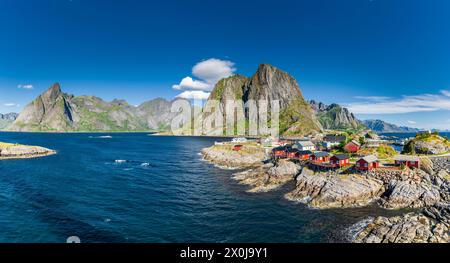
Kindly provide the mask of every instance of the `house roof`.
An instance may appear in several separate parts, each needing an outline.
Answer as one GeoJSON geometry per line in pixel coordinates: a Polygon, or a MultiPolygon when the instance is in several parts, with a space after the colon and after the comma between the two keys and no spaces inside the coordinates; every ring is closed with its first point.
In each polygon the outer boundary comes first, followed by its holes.
{"type": "Polygon", "coordinates": [[[326,135],[323,140],[323,141],[328,142],[335,143],[339,143],[343,141],[345,141],[346,137],[345,136],[333,135],[326,135]]]}
{"type": "Polygon", "coordinates": [[[327,152],[317,152],[313,154],[314,156],[319,157],[324,157],[329,156],[329,153],[327,152]]]}
{"type": "Polygon", "coordinates": [[[278,146],[278,147],[271,149],[274,151],[286,151],[291,149],[291,147],[287,146],[278,146]]]}
{"type": "Polygon", "coordinates": [[[351,141],[347,144],[347,145],[351,143],[356,144],[354,145],[360,146],[360,143],[354,140],[353,140],[351,141]]]}
{"type": "Polygon", "coordinates": [[[367,163],[371,163],[379,161],[378,160],[377,156],[373,155],[370,155],[366,156],[360,159],[361,160],[363,160],[367,162],[367,163]]]}
{"type": "Polygon", "coordinates": [[[300,155],[309,155],[314,154],[310,151],[299,151],[300,155]]]}
{"type": "Polygon", "coordinates": [[[303,147],[315,146],[314,143],[313,143],[310,141],[298,141],[297,144],[303,147]]]}
{"type": "Polygon", "coordinates": [[[420,161],[420,158],[417,156],[411,156],[403,155],[399,155],[395,157],[395,160],[398,161],[420,161]]]}
{"type": "Polygon", "coordinates": [[[332,157],[334,157],[338,159],[338,160],[342,160],[349,159],[349,156],[345,154],[337,154],[332,157]]]}

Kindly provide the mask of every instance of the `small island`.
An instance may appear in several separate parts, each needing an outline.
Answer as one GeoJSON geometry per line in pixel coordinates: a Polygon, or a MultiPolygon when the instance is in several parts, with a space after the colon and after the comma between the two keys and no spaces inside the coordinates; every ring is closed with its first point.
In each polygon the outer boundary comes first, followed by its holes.
{"type": "Polygon", "coordinates": [[[34,158],[46,156],[51,155],[57,153],[53,150],[42,147],[36,146],[32,146],[16,144],[0,142],[0,160],[11,159],[17,159],[34,158]]]}
{"type": "Polygon", "coordinates": [[[371,131],[362,131],[354,134],[342,133],[324,134],[302,138],[269,138],[253,139],[237,138],[227,142],[216,142],[214,146],[202,150],[204,159],[222,168],[239,169],[232,177],[242,184],[250,186],[248,192],[254,193],[271,191],[291,181],[293,187],[283,187],[286,199],[303,204],[316,209],[345,208],[366,206],[370,204],[376,204],[382,208],[391,210],[404,209],[417,209],[415,212],[392,218],[380,217],[368,220],[351,242],[449,242],[450,198],[450,160],[448,139],[431,132],[419,133],[407,142],[401,155],[390,146],[395,142],[379,137],[371,131]],[[406,231],[401,231],[404,224],[412,226],[406,231]]]}

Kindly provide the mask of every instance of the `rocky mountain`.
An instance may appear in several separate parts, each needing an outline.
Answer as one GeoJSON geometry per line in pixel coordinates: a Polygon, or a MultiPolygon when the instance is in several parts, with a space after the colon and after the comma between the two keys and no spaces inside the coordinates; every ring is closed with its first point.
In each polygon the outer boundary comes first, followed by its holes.
{"type": "Polygon", "coordinates": [[[60,84],[56,83],[27,106],[8,129],[12,131],[53,131],[57,132],[72,131],[138,131],[159,130],[167,128],[174,113],[170,113],[170,102],[161,99],[157,99],[143,103],[137,107],[129,104],[123,100],[114,100],[111,102],[107,102],[97,97],[91,96],[75,96],[61,92],[60,84]]]}
{"type": "Polygon", "coordinates": [[[0,130],[1,130],[7,127],[15,121],[18,116],[18,113],[13,113],[1,114],[0,112],[0,130]]]}
{"type": "Polygon", "coordinates": [[[323,128],[328,129],[357,129],[365,127],[348,109],[341,106],[337,104],[326,105],[321,102],[317,102],[313,100],[309,102],[323,128]]]}
{"type": "MultiPolygon", "coordinates": [[[[219,107],[225,119],[227,113],[223,110],[228,100],[236,100],[241,101],[244,105],[249,102],[254,101],[258,109],[264,105],[259,105],[259,100],[266,100],[270,108],[271,101],[278,100],[280,103],[280,133],[287,135],[304,135],[316,133],[322,130],[322,126],[317,119],[309,103],[305,101],[296,80],[287,73],[267,64],[262,64],[251,78],[239,75],[235,75],[222,80],[217,83],[206,104],[205,109],[209,108],[214,101],[220,101],[219,107]]],[[[204,112],[204,118],[207,118],[212,114],[209,112],[204,112]]],[[[250,112],[245,111],[245,116],[248,121],[250,112]]],[[[246,120],[237,119],[238,123],[246,120]]],[[[262,107],[260,111],[264,111],[262,107]]]]}
{"type": "Polygon", "coordinates": [[[364,120],[363,123],[366,126],[370,129],[376,132],[385,133],[412,133],[417,132],[420,130],[419,129],[401,126],[396,126],[398,125],[388,123],[381,120],[364,120]]]}

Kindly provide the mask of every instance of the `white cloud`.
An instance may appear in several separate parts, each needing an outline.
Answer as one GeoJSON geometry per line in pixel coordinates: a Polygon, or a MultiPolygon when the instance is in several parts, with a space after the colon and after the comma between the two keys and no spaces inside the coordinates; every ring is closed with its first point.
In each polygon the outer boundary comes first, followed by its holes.
{"type": "Polygon", "coordinates": [[[385,101],[391,99],[390,97],[380,96],[356,96],[354,98],[356,99],[360,99],[370,101],[376,101],[380,102],[381,101],[385,101]]]}
{"type": "Polygon", "coordinates": [[[192,72],[194,76],[205,81],[206,82],[211,84],[215,84],[221,79],[233,75],[236,70],[234,67],[234,63],[230,61],[212,58],[198,63],[193,67],[192,72]]]}
{"type": "Polygon", "coordinates": [[[16,87],[20,89],[25,89],[29,90],[34,88],[34,86],[29,84],[24,85],[20,84],[16,87]]]}
{"type": "Polygon", "coordinates": [[[12,103],[4,103],[4,106],[7,107],[20,107],[20,104],[12,103]]]}
{"type": "Polygon", "coordinates": [[[356,114],[397,114],[402,113],[423,112],[427,112],[441,110],[450,110],[450,92],[442,90],[440,94],[425,94],[404,96],[398,99],[390,98],[379,100],[368,99],[367,97],[360,97],[363,102],[350,103],[345,105],[350,111],[356,114]]]}
{"type": "MultiPolygon", "coordinates": [[[[234,67],[234,63],[230,61],[211,58],[212,59],[205,60],[198,63],[192,68],[192,73],[195,78],[188,76],[182,79],[180,83],[172,86],[172,88],[176,90],[191,91],[211,91],[219,80],[233,75],[236,70],[234,67]]],[[[198,95],[201,93],[194,93],[198,95]]]]}
{"type": "Polygon", "coordinates": [[[441,90],[441,93],[445,96],[450,97],[450,91],[448,90],[441,90]]]}
{"type": "Polygon", "coordinates": [[[406,121],[410,124],[417,124],[417,122],[410,120],[406,121]]]}
{"type": "Polygon", "coordinates": [[[186,77],[177,85],[173,85],[173,89],[180,90],[209,90],[211,89],[211,85],[205,82],[197,80],[195,80],[190,77],[186,77]]]}
{"type": "Polygon", "coordinates": [[[192,99],[204,100],[208,99],[208,98],[210,94],[209,92],[199,91],[185,91],[175,97],[185,99],[191,100],[192,99]]]}

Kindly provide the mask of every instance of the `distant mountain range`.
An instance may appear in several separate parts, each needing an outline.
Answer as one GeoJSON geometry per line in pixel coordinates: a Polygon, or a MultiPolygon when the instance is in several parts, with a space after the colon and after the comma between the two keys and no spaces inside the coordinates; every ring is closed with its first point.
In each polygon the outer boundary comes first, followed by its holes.
{"type": "Polygon", "coordinates": [[[420,129],[401,126],[396,126],[398,125],[388,123],[381,120],[365,120],[364,119],[363,124],[370,129],[376,132],[383,133],[412,133],[420,131],[420,129]]]}
{"type": "MultiPolygon", "coordinates": [[[[61,92],[60,84],[56,83],[24,108],[21,113],[0,114],[0,129],[6,129],[12,131],[47,131],[58,132],[81,131],[168,131],[172,120],[178,114],[170,112],[171,102],[161,98],[156,99],[145,102],[138,106],[129,105],[126,101],[118,99],[108,102],[94,96],[75,96],[61,92]]],[[[239,100],[244,104],[250,101],[268,100],[269,104],[274,100],[280,101],[280,134],[285,135],[306,135],[320,132],[324,129],[336,129],[343,130],[368,128],[377,132],[416,132],[420,130],[414,128],[402,127],[379,120],[372,120],[360,121],[347,109],[337,104],[327,105],[313,100],[308,102],[304,99],[297,81],[287,73],[273,66],[266,64],[261,64],[255,74],[250,78],[240,75],[236,75],[220,80],[213,89],[205,105],[207,108],[215,100],[220,102],[219,106],[225,120],[225,105],[227,100],[239,100]]],[[[236,119],[237,122],[245,122],[248,118],[249,113],[245,110],[245,119],[236,119]]],[[[210,117],[212,113],[202,112],[204,121],[210,117]]]]}
{"type": "Polygon", "coordinates": [[[366,127],[358,120],[348,109],[336,104],[327,105],[321,102],[317,102],[313,100],[309,102],[323,128],[328,129],[337,129],[341,130],[352,129],[362,129],[366,127]]]}
{"type": "Polygon", "coordinates": [[[0,112],[0,130],[5,128],[12,124],[15,121],[19,114],[17,113],[13,113],[1,114],[0,112]]]}
{"type": "Polygon", "coordinates": [[[60,85],[56,83],[32,102],[28,105],[24,109],[8,129],[11,131],[51,131],[56,132],[79,131],[135,131],[164,130],[168,129],[168,122],[174,114],[170,112],[171,103],[163,99],[156,99],[143,103],[137,107],[133,106],[122,100],[115,100],[111,102],[107,102],[97,97],[91,96],[81,96],[77,97],[62,92],[60,85]]]}

